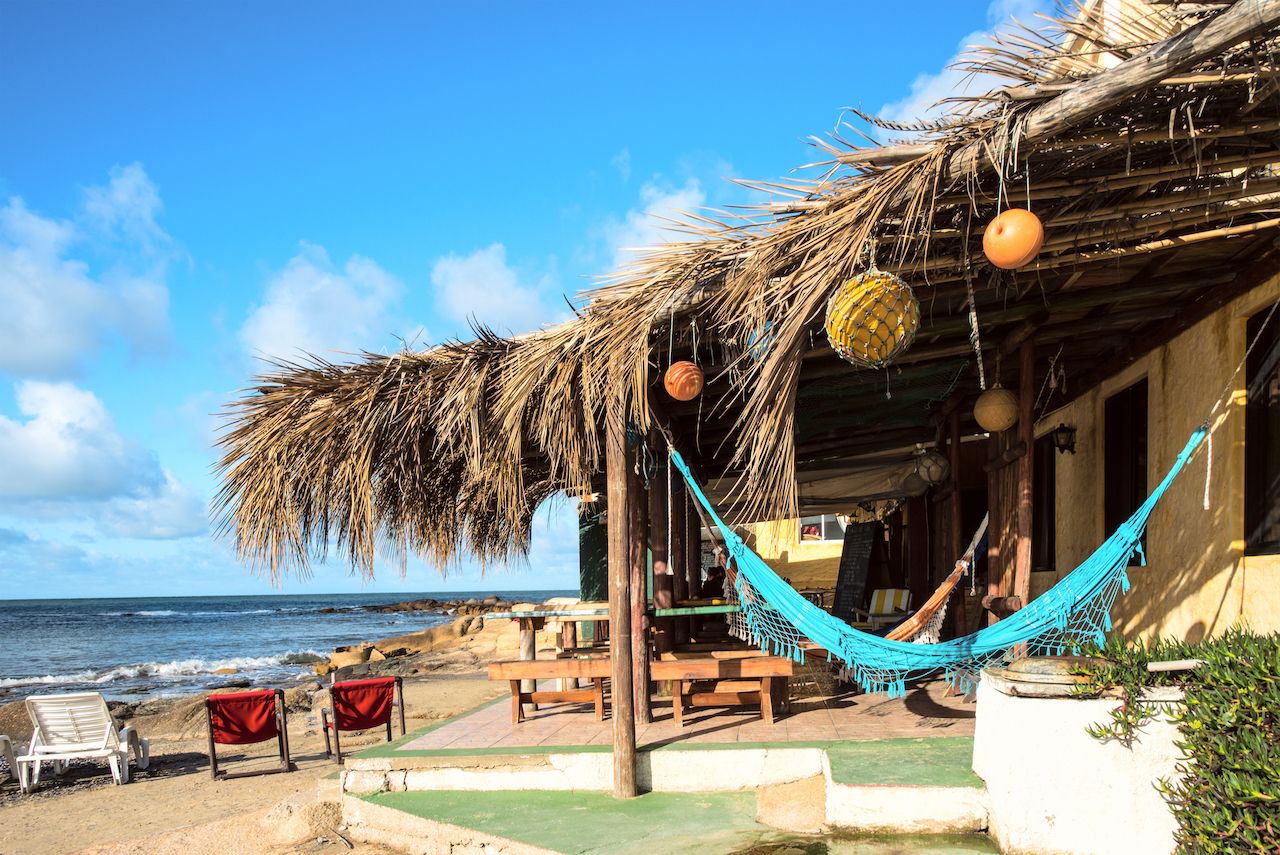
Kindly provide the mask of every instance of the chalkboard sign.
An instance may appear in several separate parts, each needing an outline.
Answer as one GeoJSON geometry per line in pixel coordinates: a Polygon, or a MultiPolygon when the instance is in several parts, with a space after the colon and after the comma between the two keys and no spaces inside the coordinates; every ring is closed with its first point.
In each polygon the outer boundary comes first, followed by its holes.
{"type": "Polygon", "coordinates": [[[870,557],[878,523],[857,524],[850,522],[846,527],[839,567],[832,615],[849,622],[853,619],[853,608],[862,606],[865,597],[870,557]]]}

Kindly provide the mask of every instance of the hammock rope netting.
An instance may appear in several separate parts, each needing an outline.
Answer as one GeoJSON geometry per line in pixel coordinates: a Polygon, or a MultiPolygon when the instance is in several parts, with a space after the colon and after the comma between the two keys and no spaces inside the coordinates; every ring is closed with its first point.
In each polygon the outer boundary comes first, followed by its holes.
{"type": "Polygon", "coordinates": [[[1044,593],[1001,621],[963,637],[935,643],[892,640],[856,629],[803,597],[751,550],[737,533],[719,517],[678,452],[670,448],[670,458],[687,483],[690,491],[720,533],[735,571],[732,576],[741,610],[739,631],[763,650],[804,662],[805,652],[820,648],[832,659],[843,662],[851,678],[866,691],[896,697],[905,693],[907,681],[941,673],[951,684],[968,690],[983,668],[1015,658],[1076,652],[1087,642],[1102,643],[1111,627],[1110,611],[1118,595],[1129,590],[1128,566],[1135,553],[1145,567],[1141,538],[1155,506],[1209,432],[1205,425],[1194,432],[1166,475],[1136,511],[1081,564],[1044,593]]]}

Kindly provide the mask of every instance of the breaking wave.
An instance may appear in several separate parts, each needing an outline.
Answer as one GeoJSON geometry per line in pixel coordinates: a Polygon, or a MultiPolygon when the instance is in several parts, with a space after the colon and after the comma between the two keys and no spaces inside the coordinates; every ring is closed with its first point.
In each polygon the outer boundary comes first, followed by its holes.
{"type": "Polygon", "coordinates": [[[0,688],[47,685],[52,686],[86,684],[104,685],[117,682],[147,679],[169,680],[216,675],[220,672],[248,673],[273,668],[304,665],[319,661],[325,657],[316,650],[291,651],[280,656],[251,657],[236,657],[218,660],[208,660],[196,658],[166,662],[150,662],[119,666],[99,671],[88,670],[70,674],[4,678],[0,678],[0,688]]]}

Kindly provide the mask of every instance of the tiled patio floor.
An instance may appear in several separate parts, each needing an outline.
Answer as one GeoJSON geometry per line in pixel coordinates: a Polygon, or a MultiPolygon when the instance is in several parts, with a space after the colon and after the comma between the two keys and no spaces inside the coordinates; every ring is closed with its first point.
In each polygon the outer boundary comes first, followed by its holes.
{"type": "MultiPolygon", "coordinates": [[[[912,687],[903,698],[888,699],[883,696],[849,693],[792,697],[791,713],[778,715],[773,726],[766,725],[756,712],[743,708],[700,708],[686,713],[684,729],[675,728],[670,699],[654,697],[653,723],[637,726],[637,746],[643,750],[678,743],[761,743],[883,739],[909,737],[972,736],[974,728],[974,706],[963,699],[943,696],[947,685],[940,680],[912,687]]],[[[512,724],[509,698],[453,720],[399,747],[404,751],[454,750],[562,746],[611,745],[612,720],[596,721],[592,706],[577,704],[546,704],[517,726],[512,724]]]]}

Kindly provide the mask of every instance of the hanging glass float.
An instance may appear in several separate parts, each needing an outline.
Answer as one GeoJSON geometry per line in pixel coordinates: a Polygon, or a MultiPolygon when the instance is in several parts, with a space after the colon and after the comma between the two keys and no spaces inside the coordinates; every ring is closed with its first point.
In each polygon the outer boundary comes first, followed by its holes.
{"type": "Polygon", "coordinates": [[[1003,269],[1018,269],[1030,263],[1040,251],[1044,241],[1044,227],[1036,215],[1025,209],[1011,208],[998,215],[986,228],[983,235],[983,247],[985,255],[992,264],[1003,269]]]}
{"type": "Polygon", "coordinates": [[[1018,418],[1018,398],[1013,392],[998,385],[996,385],[981,394],[974,405],[974,419],[988,433],[997,433],[1008,429],[1016,423],[1018,418]]]}
{"type": "Polygon", "coordinates": [[[873,268],[848,280],[835,290],[828,302],[825,323],[826,332],[831,345],[838,355],[854,365],[869,368],[883,368],[910,346],[918,330],[920,322],[919,304],[910,286],[896,275],[873,268]]]}
{"type": "Polygon", "coordinates": [[[950,473],[950,461],[938,451],[930,449],[920,453],[915,460],[915,473],[928,485],[936,485],[945,481],[950,473]]]}
{"type": "Polygon", "coordinates": [[[685,360],[673,363],[667,370],[664,377],[664,385],[667,392],[672,398],[681,401],[690,401],[699,395],[703,388],[705,380],[704,373],[695,363],[685,360]]]}

